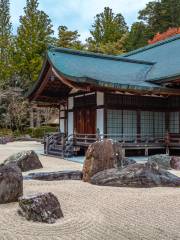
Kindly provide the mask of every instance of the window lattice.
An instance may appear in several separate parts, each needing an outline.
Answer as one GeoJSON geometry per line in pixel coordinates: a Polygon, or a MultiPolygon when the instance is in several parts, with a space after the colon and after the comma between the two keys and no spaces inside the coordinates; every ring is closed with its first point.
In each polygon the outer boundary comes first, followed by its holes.
{"type": "Polygon", "coordinates": [[[179,133],[179,112],[171,112],[170,115],[170,132],[173,133],[179,133]]]}

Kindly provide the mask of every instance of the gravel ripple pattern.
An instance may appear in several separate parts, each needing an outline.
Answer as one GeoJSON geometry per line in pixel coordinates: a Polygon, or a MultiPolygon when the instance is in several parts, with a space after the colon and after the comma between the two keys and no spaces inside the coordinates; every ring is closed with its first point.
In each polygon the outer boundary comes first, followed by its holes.
{"type": "MultiPolygon", "coordinates": [[[[24,182],[24,194],[31,194],[41,192],[52,192],[58,197],[64,214],[64,218],[60,219],[54,224],[36,223],[26,220],[17,214],[18,203],[13,203],[0,205],[0,240],[92,240],[180,240],[180,188],[154,188],[146,189],[102,187],[96,186],[80,181],[57,181],[49,182],[30,180],[24,182]]],[[[44,157],[40,157],[43,165],[47,171],[52,169],[56,170],[71,169],[80,169],[83,167],[79,164],[70,162],[59,159],[44,157]]],[[[0,148],[0,160],[2,160],[1,151],[5,154],[6,146],[3,146],[4,150],[0,148]]]]}

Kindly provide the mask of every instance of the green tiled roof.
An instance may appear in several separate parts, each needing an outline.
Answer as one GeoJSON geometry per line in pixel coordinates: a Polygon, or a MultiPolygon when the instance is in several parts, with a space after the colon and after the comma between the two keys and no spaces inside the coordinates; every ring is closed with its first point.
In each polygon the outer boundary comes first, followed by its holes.
{"type": "Polygon", "coordinates": [[[153,66],[155,62],[149,61],[144,61],[117,56],[112,56],[100,54],[96,54],[87,52],[80,51],[61,48],[56,48],[50,47],[48,51],[48,58],[51,63],[56,70],[62,75],[73,81],[78,82],[85,82],[108,87],[113,87],[118,88],[122,87],[129,88],[142,88],[147,89],[156,87],[158,85],[144,81],[146,76],[153,66]]]}
{"type": "Polygon", "coordinates": [[[156,62],[148,73],[145,80],[148,81],[166,81],[166,79],[173,78],[179,76],[180,76],[180,35],[176,35],[176,36],[170,38],[164,41],[159,42],[155,44],[146,46],[146,47],[130,52],[120,56],[128,59],[128,58],[136,60],[141,60],[145,61],[156,62]]]}
{"type": "Polygon", "coordinates": [[[119,89],[131,89],[152,91],[155,89],[159,91],[163,90],[170,91],[177,91],[162,87],[160,82],[180,77],[180,34],[174,37],[169,39],[137,50],[123,55],[118,56],[90,53],[88,52],[62,48],[49,47],[46,60],[38,81],[36,83],[30,93],[31,94],[37,90],[43,80],[42,75],[47,61],[50,62],[53,67],[60,75],[65,77],[68,79],[77,83],[86,83],[96,85],[96,86],[111,87],[119,89]]]}

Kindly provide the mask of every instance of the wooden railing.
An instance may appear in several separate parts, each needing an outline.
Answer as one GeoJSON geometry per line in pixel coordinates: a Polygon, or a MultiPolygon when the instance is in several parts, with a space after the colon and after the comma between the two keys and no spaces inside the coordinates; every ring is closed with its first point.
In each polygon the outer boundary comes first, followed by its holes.
{"type": "Polygon", "coordinates": [[[170,146],[180,146],[180,134],[176,133],[169,133],[169,135],[167,137],[167,144],[170,146]]]}
{"type": "Polygon", "coordinates": [[[112,134],[81,134],[77,133],[73,135],[74,142],[77,144],[88,144],[92,142],[99,141],[105,139],[111,139],[115,141],[121,142],[123,144],[144,144],[161,143],[165,143],[165,138],[161,136],[146,135],[142,135],[136,134],[138,135],[112,134]]]}
{"type": "Polygon", "coordinates": [[[180,149],[180,134],[172,134],[166,133],[166,135],[165,136],[143,135],[138,134],[134,135],[120,134],[102,134],[97,131],[97,133],[95,134],[84,134],[78,133],[76,132],[68,136],[65,136],[65,134],[59,132],[57,133],[47,134],[44,139],[44,152],[47,154],[53,149],[58,151],[62,153],[62,156],[72,149],[73,145],[75,147],[79,146],[80,147],[87,147],[94,142],[103,140],[104,139],[112,139],[113,141],[117,141],[121,143],[124,148],[138,149],[145,148],[143,149],[150,148],[166,148],[166,152],[168,153],[170,147],[179,147],[180,149]]]}

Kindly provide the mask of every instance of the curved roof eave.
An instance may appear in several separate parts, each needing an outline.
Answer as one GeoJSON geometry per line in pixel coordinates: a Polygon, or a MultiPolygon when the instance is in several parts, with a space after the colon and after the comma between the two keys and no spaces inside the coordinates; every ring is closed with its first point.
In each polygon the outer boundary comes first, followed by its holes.
{"type": "MultiPolygon", "coordinates": [[[[59,75],[77,84],[78,83],[85,83],[105,88],[113,88],[119,90],[125,90],[142,91],[142,90],[151,92],[151,91],[155,90],[154,91],[164,92],[163,91],[167,92],[171,92],[171,90],[163,87],[161,86],[156,86],[158,85],[154,83],[146,80],[145,83],[149,84],[151,86],[145,86],[141,85],[131,84],[114,83],[96,79],[89,78],[88,76],[80,76],[82,77],[73,76],[61,71],[59,68],[57,68],[51,59],[51,58],[47,53],[45,58],[41,72],[37,81],[33,86],[27,93],[26,96],[29,98],[31,98],[37,89],[41,84],[43,80],[43,75],[48,63],[51,66],[56,70],[59,75]]],[[[70,50],[65,50],[68,51],[70,50]]]]}
{"type": "Polygon", "coordinates": [[[161,82],[165,83],[170,81],[175,80],[178,78],[180,78],[180,73],[172,75],[171,75],[164,77],[150,79],[146,80],[147,82],[156,83],[163,83],[161,82]]]}
{"type": "Polygon", "coordinates": [[[106,87],[124,90],[138,90],[151,91],[155,90],[160,91],[167,90],[165,91],[169,90],[162,87],[156,86],[158,85],[151,83],[155,86],[149,87],[151,86],[145,86],[133,85],[127,84],[113,83],[100,80],[96,79],[91,79],[86,76],[80,77],[74,76],[64,73],[57,68],[56,67],[51,60],[49,56],[48,55],[48,59],[53,67],[57,72],[60,75],[75,83],[85,83],[95,85],[101,87],[106,87]]]}

